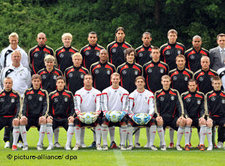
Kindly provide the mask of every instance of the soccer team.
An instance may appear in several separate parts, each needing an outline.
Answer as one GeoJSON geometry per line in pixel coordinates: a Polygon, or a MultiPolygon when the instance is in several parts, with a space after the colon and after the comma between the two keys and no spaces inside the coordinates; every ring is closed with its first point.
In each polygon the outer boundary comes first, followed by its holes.
{"type": "Polygon", "coordinates": [[[175,29],[168,30],[168,42],[159,48],[151,45],[151,34],[145,31],[142,36],[143,44],[135,50],[129,43],[125,42],[125,31],[123,27],[118,27],[115,32],[115,40],[107,45],[107,50],[97,43],[97,34],[93,31],[88,34],[88,44],[79,51],[71,46],[72,36],[69,32],[62,35],[63,46],[55,51],[45,44],[47,40],[46,35],[42,32],[37,35],[38,45],[30,49],[28,54],[18,45],[19,37],[15,32],[9,35],[9,46],[2,50],[0,60],[1,71],[0,114],[0,129],[5,128],[4,139],[6,148],[10,147],[9,141],[11,131],[13,136],[12,150],[17,150],[18,140],[23,141],[23,150],[28,150],[28,143],[26,138],[27,132],[33,125],[39,129],[39,140],[37,144],[37,150],[43,150],[43,140],[46,133],[50,144],[46,150],[51,150],[55,147],[61,147],[58,141],[59,133],[59,127],[63,127],[67,132],[66,150],[71,150],[71,141],[75,132],[76,143],[73,150],[77,150],[85,146],[84,141],[85,127],[93,128],[94,138],[92,146],[99,150],[108,150],[107,136],[110,132],[110,148],[118,148],[114,140],[115,126],[120,127],[120,143],[119,147],[122,151],[140,147],[139,139],[140,127],[146,127],[147,143],[145,147],[154,150],[158,150],[154,143],[155,135],[157,130],[160,138],[160,150],[166,150],[166,145],[164,135],[166,127],[170,128],[170,148],[174,148],[174,130],[177,130],[177,142],[175,146],[178,151],[184,150],[180,144],[183,134],[185,135],[185,150],[189,151],[191,147],[191,139],[192,125],[198,129],[199,137],[199,150],[205,150],[204,141],[207,134],[208,144],[207,150],[211,150],[215,147],[222,148],[225,140],[225,94],[222,90],[225,86],[225,34],[220,33],[217,37],[218,47],[214,48],[209,51],[201,47],[202,41],[200,36],[194,35],[192,43],[193,47],[185,51],[184,45],[177,42],[178,33],[175,29]],[[110,119],[110,114],[113,110],[120,112],[117,122],[110,119]],[[218,144],[213,146],[215,140],[213,133],[215,126],[218,126],[218,144]],[[85,113],[90,113],[93,119],[92,123],[85,123],[85,113]],[[139,115],[143,113],[146,115],[145,124],[140,123],[139,115]],[[135,145],[133,145],[133,134],[135,134],[135,145]],[[104,145],[101,146],[101,139],[104,145]]]}

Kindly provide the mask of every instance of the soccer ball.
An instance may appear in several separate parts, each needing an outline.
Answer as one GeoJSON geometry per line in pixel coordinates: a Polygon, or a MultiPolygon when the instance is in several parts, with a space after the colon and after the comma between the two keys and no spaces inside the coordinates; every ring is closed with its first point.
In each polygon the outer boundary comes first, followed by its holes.
{"type": "Polygon", "coordinates": [[[141,125],[145,125],[151,120],[151,116],[149,114],[145,113],[137,113],[139,114],[135,114],[132,118],[132,119],[136,124],[141,125]]]}
{"type": "Polygon", "coordinates": [[[121,111],[112,111],[108,114],[110,115],[109,118],[110,116],[110,121],[114,123],[118,123],[116,122],[120,121],[121,111]]]}
{"type": "Polygon", "coordinates": [[[90,112],[84,112],[84,114],[83,112],[81,116],[79,116],[79,118],[81,122],[86,124],[90,124],[94,123],[97,119],[97,117],[94,113],[90,112]]]}

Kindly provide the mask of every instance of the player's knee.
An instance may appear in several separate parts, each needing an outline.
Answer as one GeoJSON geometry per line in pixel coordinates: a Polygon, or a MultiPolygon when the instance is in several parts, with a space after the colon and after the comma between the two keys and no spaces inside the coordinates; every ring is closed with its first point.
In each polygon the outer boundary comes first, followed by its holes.
{"type": "Polygon", "coordinates": [[[18,118],[14,118],[16,119],[13,119],[12,125],[15,126],[19,126],[20,122],[18,118]]]}
{"type": "Polygon", "coordinates": [[[25,117],[23,117],[21,118],[19,123],[21,124],[19,125],[26,125],[27,123],[27,118],[25,117]]]}
{"type": "Polygon", "coordinates": [[[212,121],[210,120],[209,119],[206,123],[207,126],[211,128],[213,125],[212,121]]]}
{"type": "Polygon", "coordinates": [[[46,118],[43,116],[42,115],[39,119],[39,124],[46,124],[46,118]]]}
{"type": "Polygon", "coordinates": [[[124,122],[121,122],[121,126],[126,126],[128,125],[124,122]]]}
{"type": "Polygon", "coordinates": [[[52,117],[48,117],[47,119],[47,123],[51,123],[51,125],[53,121],[52,117]]]}
{"type": "Polygon", "coordinates": [[[200,126],[205,125],[206,125],[206,120],[204,119],[199,119],[199,124],[200,126]]]}
{"type": "Polygon", "coordinates": [[[157,120],[157,126],[163,126],[163,121],[164,120],[161,119],[157,120]]]}
{"type": "Polygon", "coordinates": [[[105,122],[103,122],[102,127],[108,127],[108,124],[105,122]]]}
{"type": "Polygon", "coordinates": [[[191,126],[192,124],[192,119],[188,118],[186,120],[186,124],[187,126],[191,126]]]}

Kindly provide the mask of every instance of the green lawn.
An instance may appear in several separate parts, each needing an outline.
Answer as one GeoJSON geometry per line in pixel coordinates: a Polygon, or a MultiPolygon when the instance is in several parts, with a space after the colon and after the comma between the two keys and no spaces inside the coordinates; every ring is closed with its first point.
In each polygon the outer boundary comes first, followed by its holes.
{"type": "MultiPolygon", "coordinates": [[[[210,152],[206,151],[202,152],[196,149],[194,149],[188,152],[185,151],[179,152],[174,149],[170,149],[164,152],[159,150],[155,152],[143,148],[130,151],[111,150],[107,151],[98,151],[91,149],[87,148],[76,151],[66,151],[62,148],[49,151],[36,151],[36,144],[38,140],[38,133],[36,129],[32,128],[28,133],[29,151],[25,152],[19,149],[18,151],[11,151],[11,149],[4,149],[4,143],[5,142],[1,141],[0,145],[0,166],[9,166],[13,165],[20,166],[28,166],[26,165],[39,166],[51,165],[58,166],[66,165],[99,166],[103,165],[112,166],[110,165],[117,166],[116,165],[120,166],[127,165],[131,166],[150,165],[167,165],[165,166],[174,165],[189,165],[193,166],[206,165],[225,165],[225,150],[214,150],[210,152]],[[36,157],[36,159],[24,159],[24,157],[36,157]],[[54,157],[54,159],[46,159],[50,157],[54,157]]],[[[86,129],[85,137],[85,141],[86,145],[90,145],[92,141],[93,137],[92,132],[88,129],[86,129]]],[[[60,129],[60,134],[59,141],[61,145],[65,145],[66,141],[66,133],[64,129],[60,129]]],[[[146,143],[145,129],[141,129],[140,143],[143,147],[146,143]]],[[[196,133],[196,129],[193,129],[192,144],[195,148],[198,143],[198,137],[196,133]]],[[[159,138],[157,134],[156,136],[155,144],[158,148],[159,144],[159,138]]],[[[116,142],[119,143],[118,130],[116,130],[116,142]]],[[[45,148],[48,145],[47,138],[45,137],[44,142],[45,148]]],[[[166,134],[166,142],[169,143],[168,131],[166,134]]],[[[3,129],[0,133],[1,139],[2,140],[3,136],[3,129]]],[[[74,146],[75,142],[75,138],[73,138],[72,146],[74,146]]],[[[184,145],[184,137],[183,137],[181,145],[184,145]]],[[[175,134],[175,143],[176,141],[176,132],[175,134]]]]}

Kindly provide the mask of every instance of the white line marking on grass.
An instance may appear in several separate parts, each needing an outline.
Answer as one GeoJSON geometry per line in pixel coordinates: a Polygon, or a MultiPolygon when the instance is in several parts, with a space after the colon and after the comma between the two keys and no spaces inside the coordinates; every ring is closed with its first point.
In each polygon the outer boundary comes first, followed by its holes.
{"type": "Polygon", "coordinates": [[[116,160],[118,166],[127,166],[126,160],[125,159],[121,151],[119,150],[113,150],[116,160]]]}

